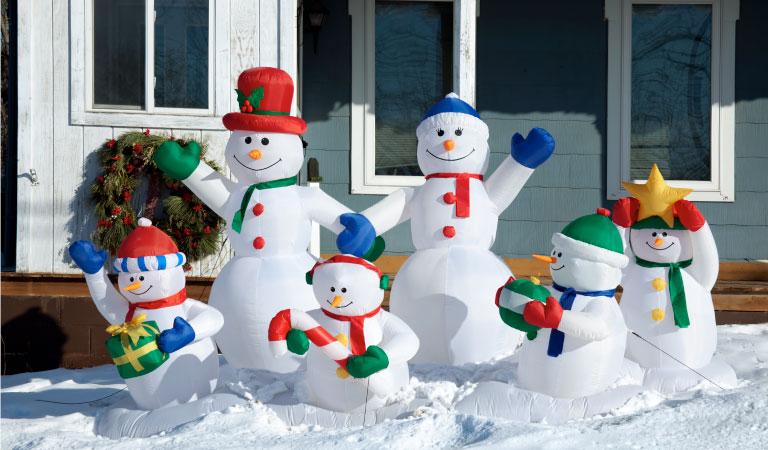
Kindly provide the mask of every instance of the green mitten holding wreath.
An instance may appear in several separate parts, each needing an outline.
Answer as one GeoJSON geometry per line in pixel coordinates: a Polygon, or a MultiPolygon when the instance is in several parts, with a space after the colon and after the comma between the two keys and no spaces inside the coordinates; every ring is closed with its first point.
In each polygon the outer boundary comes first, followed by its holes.
{"type": "Polygon", "coordinates": [[[166,174],[173,178],[183,180],[189,177],[199,165],[201,152],[200,146],[194,141],[189,142],[186,147],[182,147],[179,143],[173,140],[169,140],[161,144],[154,154],[153,159],[158,168],[166,174]]]}

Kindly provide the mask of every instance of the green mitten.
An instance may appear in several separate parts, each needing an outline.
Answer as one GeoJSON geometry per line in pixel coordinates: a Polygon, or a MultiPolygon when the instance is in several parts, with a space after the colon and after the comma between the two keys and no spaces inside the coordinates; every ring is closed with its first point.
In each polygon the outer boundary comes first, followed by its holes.
{"type": "Polygon", "coordinates": [[[363,355],[353,356],[347,361],[346,368],[347,372],[355,378],[366,378],[375,373],[388,367],[389,361],[385,352],[377,346],[373,345],[368,347],[363,355]]]}
{"type": "Polygon", "coordinates": [[[309,341],[304,331],[297,329],[292,329],[287,333],[286,340],[287,346],[289,351],[295,354],[302,355],[306,353],[309,348],[309,341]]]}
{"type": "Polygon", "coordinates": [[[537,300],[545,304],[546,298],[550,295],[547,289],[528,280],[518,279],[506,284],[505,286],[501,288],[498,296],[499,300],[499,313],[501,318],[504,323],[511,327],[527,333],[527,339],[532,340],[535,338],[540,327],[530,324],[524,320],[523,311],[526,303],[532,300],[537,300]]]}
{"type": "Polygon", "coordinates": [[[169,140],[160,145],[154,154],[153,159],[158,168],[170,177],[180,180],[184,180],[190,176],[198,166],[200,162],[201,149],[197,143],[193,141],[189,142],[186,147],[182,147],[177,141],[169,140]]]}

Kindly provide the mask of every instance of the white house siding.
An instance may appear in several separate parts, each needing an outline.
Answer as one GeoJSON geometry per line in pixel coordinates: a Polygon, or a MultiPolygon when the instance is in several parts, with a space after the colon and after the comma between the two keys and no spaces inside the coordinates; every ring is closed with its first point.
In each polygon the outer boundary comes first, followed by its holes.
{"type": "MultiPolygon", "coordinates": [[[[212,12],[218,19],[210,45],[215,45],[212,69],[216,78],[229,78],[229,83],[214,83],[214,108],[217,118],[207,120],[186,116],[149,117],[135,114],[89,113],[84,106],[86,70],[85,15],[87,0],[26,0],[18,4],[18,170],[17,243],[16,266],[18,272],[80,273],[68,255],[67,248],[74,240],[89,239],[96,225],[88,195],[88,187],[99,174],[98,163],[90,156],[108,139],[115,138],[125,131],[150,129],[154,132],[207,140],[210,144],[210,155],[224,168],[223,152],[229,133],[221,124],[219,117],[224,113],[238,109],[234,91],[238,75],[246,68],[258,66],[281,67],[296,79],[297,67],[296,22],[297,0],[216,0],[212,12]],[[30,169],[35,169],[39,185],[32,186],[30,169]]],[[[213,276],[230,256],[231,250],[226,245],[217,264],[215,255],[193,265],[192,276],[213,276]]]]}

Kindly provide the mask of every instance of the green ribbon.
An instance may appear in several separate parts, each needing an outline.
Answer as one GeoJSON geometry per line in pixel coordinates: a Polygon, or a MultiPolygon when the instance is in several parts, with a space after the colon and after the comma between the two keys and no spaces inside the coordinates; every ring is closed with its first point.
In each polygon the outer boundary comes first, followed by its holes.
{"type": "Polygon", "coordinates": [[[636,257],[636,261],[639,266],[647,268],[662,267],[668,267],[668,286],[674,317],[675,325],[681,328],[687,328],[690,324],[687,309],[686,299],[681,271],[680,269],[689,267],[692,263],[692,259],[687,260],[676,263],[658,263],[649,261],[636,257]]]}
{"type": "Polygon", "coordinates": [[[235,214],[231,224],[231,229],[240,234],[242,228],[242,224],[246,210],[254,190],[262,190],[296,185],[298,180],[298,174],[296,176],[254,184],[248,188],[241,202],[241,207],[235,214]]]}

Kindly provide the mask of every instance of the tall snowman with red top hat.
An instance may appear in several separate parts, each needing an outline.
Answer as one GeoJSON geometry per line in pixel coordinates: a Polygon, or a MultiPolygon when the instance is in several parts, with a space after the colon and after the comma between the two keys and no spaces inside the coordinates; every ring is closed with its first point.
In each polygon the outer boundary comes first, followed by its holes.
{"type": "Polygon", "coordinates": [[[518,133],[512,137],[510,154],[487,180],[483,177],[489,162],[488,128],[474,108],[451,92],[431,108],[417,128],[417,160],[426,180],[421,187],[400,189],[350,220],[357,222],[353,230],[343,232],[338,239],[340,251],[346,252],[343,245],[349,237],[362,234],[360,230],[375,230],[373,234],[380,234],[409,219],[416,252],[411,255],[399,271],[391,291],[391,310],[414,329],[422,344],[414,362],[435,362],[459,365],[463,363],[488,360],[502,352],[514,349],[520,341],[520,334],[499,322],[495,306],[486,302],[511,275],[507,265],[489,250],[495,239],[499,215],[511,204],[535,169],[550,157],[554,148],[554,138],[542,128],[533,128],[525,139],[518,133]]]}
{"type": "MultiPolygon", "coordinates": [[[[226,161],[237,182],[229,180],[200,160],[200,148],[192,142],[184,149],[175,141],[167,141],[159,147],[153,159],[163,172],[182,181],[215,212],[227,221],[229,239],[236,256],[226,264],[214,282],[209,302],[224,315],[226,326],[216,336],[216,343],[231,365],[236,367],[287,372],[296,370],[302,362],[297,358],[276,359],[271,356],[267,340],[267,329],[270,319],[280,310],[286,308],[310,309],[315,307],[310,287],[304,283],[304,275],[316,261],[307,253],[312,220],[337,233],[344,229],[338,216],[351,211],[318,189],[297,186],[297,179],[304,157],[301,135],[308,125],[301,119],[290,115],[294,84],[286,72],[277,68],[259,67],[246,70],[239,76],[236,92],[241,111],[225,115],[222,122],[232,132],[225,151],[226,161]]],[[[367,240],[365,248],[353,245],[354,252],[365,253],[372,242],[367,240]]]]}
{"type": "Polygon", "coordinates": [[[211,394],[216,387],[218,376],[218,356],[212,336],[223,327],[224,319],[216,309],[196,300],[187,298],[183,267],[186,257],[166,234],[152,225],[150,219],[140,218],[136,229],[127,236],[119,248],[113,267],[118,273],[119,292],[113,287],[103,266],[106,256],[106,251],[96,251],[89,241],[77,241],[69,247],[70,256],[84,272],[91,296],[100,312],[109,323],[125,327],[138,318],[146,317],[145,322],[155,321],[159,334],[156,340],[157,349],[168,355],[167,360],[146,374],[124,379],[129,391],[139,408],[152,409],[187,403],[211,394]]]}
{"type": "Polygon", "coordinates": [[[703,381],[705,377],[724,387],[735,384],[736,378],[732,368],[725,363],[713,358],[717,342],[716,324],[711,292],[717,278],[719,267],[718,253],[713,235],[705,218],[694,204],[684,199],[692,190],[668,186],[655,163],[645,184],[621,183],[634,196],[620,199],[614,205],[613,220],[623,236],[629,263],[624,269],[621,284],[624,289],[620,305],[628,328],[636,333],[629,333],[627,345],[627,357],[639,363],[646,371],[644,385],[662,392],[671,392],[688,388],[703,381]]]}
{"type": "Polygon", "coordinates": [[[337,255],[325,261],[318,262],[307,275],[307,282],[312,285],[315,297],[321,308],[306,312],[294,309],[281,311],[272,321],[269,334],[270,342],[274,354],[279,357],[289,351],[300,356],[308,351],[306,380],[312,403],[326,409],[344,412],[353,412],[365,409],[372,410],[383,405],[386,397],[409,383],[408,360],[413,357],[419,346],[419,340],[412,330],[399,318],[380,308],[389,279],[376,266],[365,260],[351,255],[337,255]]]}

